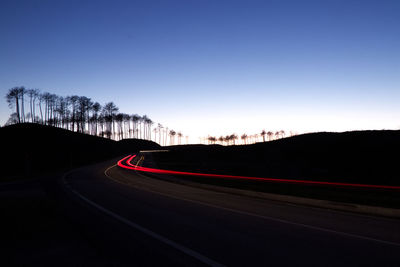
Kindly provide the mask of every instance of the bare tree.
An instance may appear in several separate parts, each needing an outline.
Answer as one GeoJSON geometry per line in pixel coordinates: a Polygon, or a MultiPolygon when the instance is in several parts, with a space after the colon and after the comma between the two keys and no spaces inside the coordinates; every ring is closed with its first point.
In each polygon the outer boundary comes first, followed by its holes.
{"type": "Polygon", "coordinates": [[[19,123],[18,120],[18,116],[16,112],[15,112],[11,114],[9,118],[5,124],[6,125],[10,125],[19,123]]]}
{"type": "Polygon", "coordinates": [[[10,108],[15,108],[16,112],[15,113],[16,119],[18,123],[21,123],[21,118],[20,114],[19,101],[20,100],[19,87],[14,87],[10,89],[6,96],[6,99],[8,104],[10,108]]]}
{"type": "Polygon", "coordinates": [[[147,118],[145,121],[145,122],[147,126],[147,140],[151,140],[151,128],[154,123],[150,118],[147,118]]]}
{"type": "Polygon", "coordinates": [[[57,97],[55,112],[58,114],[58,119],[55,120],[59,123],[58,124],[62,125],[63,128],[67,128],[68,126],[68,106],[67,108],[68,103],[66,98],[64,97],[57,97]]]}
{"type": "Polygon", "coordinates": [[[135,135],[137,139],[138,137],[138,125],[140,120],[140,116],[136,114],[135,114],[131,116],[131,120],[133,124],[133,130],[132,137],[135,138],[135,135]]]}
{"type": "Polygon", "coordinates": [[[275,138],[278,139],[279,139],[280,135],[280,131],[276,131],[275,134],[275,138]]]}
{"type": "Polygon", "coordinates": [[[281,130],[279,131],[281,138],[284,138],[286,134],[284,130],[281,130]]]}
{"type": "Polygon", "coordinates": [[[161,146],[162,134],[163,126],[159,123],[158,125],[159,135],[159,143],[161,146]]]}
{"type": "Polygon", "coordinates": [[[230,134],[230,140],[234,141],[233,142],[233,145],[237,144],[236,143],[237,138],[238,140],[238,136],[236,134],[232,134],[231,136],[230,134]]]}
{"type": "Polygon", "coordinates": [[[40,123],[43,124],[44,124],[44,119],[43,115],[42,104],[44,100],[44,95],[41,93],[39,93],[38,98],[39,103],[38,104],[41,117],[41,119],[40,123]]]}
{"type": "MultiPolygon", "coordinates": [[[[183,133],[179,132],[177,133],[178,137],[178,144],[181,145],[182,141],[183,140],[181,140],[183,135],[181,134],[183,133]]],[[[216,139],[214,136],[215,141],[214,139],[214,144],[216,139]]]]}
{"type": "Polygon", "coordinates": [[[209,145],[210,144],[215,144],[217,140],[217,138],[213,136],[208,136],[209,145]]]}
{"type": "Polygon", "coordinates": [[[170,145],[174,145],[174,141],[176,133],[174,130],[170,130],[169,132],[170,138],[170,145]]]}
{"type": "Polygon", "coordinates": [[[99,113],[101,110],[101,105],[97,102],[96,101],[93,105],[92,109],[93,109],[92,119],[94,126],[93,128],[92,126],[92,134],[93,132],[95,136],[96,135],[98,134],[98,127],[99,113]]]}
{"type": "Polygon", "coordinates": [[[38,94],[38,90],[36,89],[29,89],[25,91],[29,97],[30,113],[30,118],[31,122],[35,122],[35,101],[37,97],[38,94]]]}
{"type": "Polygon", "coordinates": [[[260,133],[263,139],[263,142],[265,142],[265,138],[266,132],[265,130],[262,130],[261,133],[260,133]]]}
{"type": "Polygon", "coordinates": [[[39,89],[30,89],[33,90],[33,101],[32,99],[33,105],[33,122],[34,122],[38,121],[35,119],[37,118],[36,113],[36,101],[39,97],[40,93],[39,89]]]}
{"type": "Polygon", "coordinates": [[[80,96],[79,98],[78,96],[78,120],[79,126],[78,128],[80,132],[85,133],[86,131],[86,122],[90,121],[89,120],[89,118],[91,107],[93,104],[93,103],[90,98],[84,96],[80,96]]]}
{"type": "Polygon", "coordinates": [[[117,106],[112,102],[109,102],[105,104],[103,108],[104,114],[105,119],[107,123],[106,130],[108,138],[112,138],[111,137],[114,131],[115,133],[114,119],[115,115],[118,111],[119,110],[117,106]]]}
{"type": "Polygon", "coordinates": [[[68,96],[67,99],[69,106],[70,104],[71,110],[71,123],[72,123],[71,127],[72,131],[75,131],[75,124],[77,119],[77,115],[78,103],[79,96],[75,95],[71,96],[68,96]]]}
{"type": "Polygon", "coordinates": [[[119,113],[115,115],[115,120],[118,126],[119,130],[119,140],[123,139],[123,123],[124,115],[123,113],[119,113]]]}
{"type": "Polygon", "coordinates": [[[20,104],[21,108],[21,121],[24,122],[25,122],[25,112],[24,105],[25,107],[24,102],[24,96],[26,92],[26,91],[25,87],[21,86],[18,90],[20,95],[21,105],[20,104]]]}
{"type": "Polygon", "coordinates": [[[218,139],[218,141],[219,141],[221,145],[223,145],[224,139],[223,135],[222,137],[221,135],[218,139]]]}
{"type": "Polygon", "coordinates": [[[168,131],[168,127],[166,127],[165,132],[164,146],[165,145],[167,145],[167,137],[169,132],[168,131]]]}
{"type": "Polygon", "coordinates": [[[49,117],[48,119],[49,115],[49,105],[50,97],[50,93],[46,92],[45,92],[41,94],[42,101],[44,101],[44,114],[43,123],[46,124],[47,124],[49,117]]]}
{"type": "Polygon", "coordinates": [[[224,140],[226,143],[226,145],[229,145],[230,144],[231,136],[230,135],[226,135],[224,138],[224,140]]]}
{"type": "Polygon", "coordinates": [[[101,138],[102,137],[104,137],[105,131],[105,122],[106,124],[105,118],[103,114],[105,113],[101,112],[97,119],[100,130],[99,130],[101,138]]]}
{"type": "Polygon", "coordinates": [[[129,138],[129,135],[131,131],[130,120],[131,119],[130,115],[129,115],[125,113],[123,113],[124,130],[125,134],[125,138],[129,138]]]}
{"type": "Polygon", "coordinates": [[[248,138],[247,134],[243,134],[241,137],[242,140],[245,145],[247,144],[247,136],[248,138]]]}
{"type": "MultiPolygon", "coordinates": [[[[40,93],[38,89],[26,89],[23,86],[11,88],[7,94],[6,99],[9,107],[15,110],[7,123],[36,122],[66,129],[94,135],[105,135],[109,138],[115,138],[120,139],[132,137],[141,138],[152,140],[152,131],[154,122],[145,115],[141,117],[135,114],[131,116],[124,113],[118,113],[118,107],[112,102],[106,103],[103,107],[97,102],[93,103],[89,97],[75,95],[64,97],[46,92],[40,93]],[[25,117],[24,98],[27,94],[29,98],[29,111],[25,117]],[[40,119],[36,114],[36,107],[40,112],[40,119]]],[[[160,145],[163,140],[165,145],[167,144],[168,128],[164,130],[160,123],[158,127],[154,128],[154,141],[157,141],[157,132],[160,145]],[[165,133],[165,142],[163,135],[165,133]]],[[[182,134],[178,132],[178,143],[182,144],[182,134]]],[[[171,143],[175,143],[175,139],[176,131],[171,131],[175,133],[171,137],[171,143]]]]}
{"type": "Polygon", "coordinates": [[[154,127],[153,130],[154,136],[153,134],[154,140],[154,142],[157,142],[157,134],[159,131],[157,127],[154,127]]]}
{"type": "Polygon", "coordinates": [[[139,118],[137,122],[138,124],[138,138],[141,139],[143,138],[143,126],[145,118],[145,116],[141,117],[140,115],[139,118]]]}
{"type": "Polygon", "coordinates": [[[272,131],[268,131],[267,133],[268,139],[270,142],[272,140],[273,136],[274,135],[272,131]]]}

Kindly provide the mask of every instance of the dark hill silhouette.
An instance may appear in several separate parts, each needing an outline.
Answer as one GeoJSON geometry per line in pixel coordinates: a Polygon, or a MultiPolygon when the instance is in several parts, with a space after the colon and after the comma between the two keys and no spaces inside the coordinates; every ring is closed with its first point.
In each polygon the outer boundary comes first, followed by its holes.
{"type": "Polygon", "coordinates": [[[144,149],[157,149],[161,147],[157,144],[148,140],[130,139],[124,140],[119,142],[99,137],[70,131],[54,127],[29,123],[12,125],[0,128],[0,137],[2,177],[19,176],[28,176],[46,172],[70,168],[130,153],[144,149]]]}
{"type": "Polygon", "coordinates": [[[269,142],[259,143],[251,145],[225,146],[212,145],[182,146],[169,147],[171,153],[160,153],[153,156],[160,167],[192,171],[283,178],[319,180],[343,182],[350,182],[395,185],[400,185],[400,176],[398,156],[400,149],[400,131],[387,130],[379,131],[355,131],[339,133],[324,132],[300,135],[269,142]]]}

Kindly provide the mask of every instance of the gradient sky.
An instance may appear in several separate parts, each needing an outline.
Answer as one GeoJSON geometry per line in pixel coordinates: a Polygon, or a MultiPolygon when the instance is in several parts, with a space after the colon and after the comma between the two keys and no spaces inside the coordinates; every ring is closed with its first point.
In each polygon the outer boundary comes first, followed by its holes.
{"type": "Polygon", "coordinates": [[[191,137],[192,142],[198,142],[198,136],[229,134],[258,133],[263,129],[275,131],[281,129],[300,133],[314,131],[340,131],[360,129],[400,129],[400,1],[335,0],[305,1],[250,1],[188,0],[176,1],[37,1],[1,0],[0,8],[0,124],[4,124],[11,112],[4,97],[9,88],[22,85],[65,96],[74,94],[87,96],[101,103],[112,101],[125,113],[146,114],[153,120],[191,137]]]}

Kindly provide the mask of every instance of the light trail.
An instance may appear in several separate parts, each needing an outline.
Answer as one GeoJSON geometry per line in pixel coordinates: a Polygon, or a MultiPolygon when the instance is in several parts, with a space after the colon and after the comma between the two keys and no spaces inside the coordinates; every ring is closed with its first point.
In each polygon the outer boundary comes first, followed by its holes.
{"type": "Polygon", "coordinates": [[[137,155],[129,155],[118,161],[117,165],[122,168],[138,171],[153,173],[164,174],[179,175],[192,176],[212,178],[223,178],[228,179],[247,180],[262,181],[278,183],[302,184],[305,185],[314,185],[331,186],[364,188],[381,189],[391,189],[400,190],[400,186],[379,185],[363,184],[352,183],[332,182],[319,181],[301,180],[290,179],[268,178],[260,177],[242,176],[215,174],[199,173],[178,171],[157,169],[155,168],[151,168],[135,165],[131,162],[137,155]],[[126,164],[125,166],[124,161],[126,164]]]}

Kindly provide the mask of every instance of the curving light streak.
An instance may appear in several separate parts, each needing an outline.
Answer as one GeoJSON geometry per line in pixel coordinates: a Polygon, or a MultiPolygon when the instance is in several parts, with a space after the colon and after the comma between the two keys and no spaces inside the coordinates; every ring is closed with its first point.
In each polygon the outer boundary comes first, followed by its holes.
{"type": "Polygon", "coordinates": [[[290,179],[268,178],[259,177],[243,176],[226,175],[218,174],[213,174],[199,173],[178,171],[157,169],[153,168],[144,167],[132,164],[132,160],[137,156],[135,155],[129,155],[118,161],[117,165],[122,168],[138,171],[154,173],[162,174],[181,175],[202,177],[215,178],[220,178],[235,179],[246,180],[265,181],[279,183],[290,183],[294,184],[315,185],[332,186],[355,187],[362,188],[385,189],[393,189],[400,190],[400,186],[377,185],[363,184],[348,183],[334,182],[316,181],[300,180],[290,179]],[[126,164],[125,166],[124,161],[126,164]]]}

